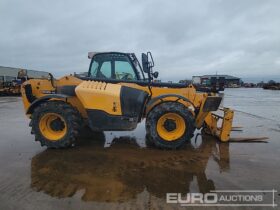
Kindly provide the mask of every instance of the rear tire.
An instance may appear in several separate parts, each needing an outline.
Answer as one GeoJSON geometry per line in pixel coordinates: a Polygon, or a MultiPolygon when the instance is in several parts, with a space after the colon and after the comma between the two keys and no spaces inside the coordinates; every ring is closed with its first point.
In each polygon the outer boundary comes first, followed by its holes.
{"type": "Polygon", "coordinates": [[[150,143],[154,145],[159,148],[166,149],[176,149],[181,147],[188,141],[193,137],[194,132],[195,128],[194,121],[194,117],[191,111],[186,107],[182,104],[177,102],[165,102],[158,105],[149,112],[146,121],[146,131],[149,138],[150,143]]]}
{"type": "Polygon", "coordinates": [[[76,141],[82,126],[82,119],[80,114],[78,110],[69,104],[62,101],[48,101],[43,103],[36,107],[31,117],[31,121],[30,125],[32,128],[31,133],[35,135],[35,141],[39,141],[41,144],[41,146],[46,146],[49,148],[64,148],[69,147],[74,145],[76,141]]]}

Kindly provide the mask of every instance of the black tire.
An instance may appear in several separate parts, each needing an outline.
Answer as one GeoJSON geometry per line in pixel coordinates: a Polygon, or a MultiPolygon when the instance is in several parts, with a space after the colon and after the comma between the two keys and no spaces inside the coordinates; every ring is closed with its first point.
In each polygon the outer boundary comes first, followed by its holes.
{"type": "Polygon", "coordinates": [[[191,111],[182,104],[177,102],[165,102],[163,103],[158,105],[151,110],[148,114],[146,121],[146,131],[150,142],[157,147],[163,149],[177,149],[181,147],[188,141],[193,137],[195,126],[194,121],[195,123],[194,117],[191,111]],[[160,137],[160,136],[157,131],[157,123],[160,117],[167,113],[174,113],[180,115],[184,120],[186,128],[183,135],[179,138],[172,141],[168,141],[160,137]]]}
{"type": "Polygon", "coordinates": [[[80,114],[78,110],[69,104],[65,102],[61,101],[48,101],[37,106],[32,114],[30,125],[32,128],[31,133],[35,135],[35,141],[39,141],[41,144],[41,146],[46,146],[49,148],[64,148],[69,147],[75,145],[75,143],[79,134],[80,130],[82,126],[82,119],[80,114]],[[65,123],[66,131],[65,135],[61,138],[57,140],[53,141],[45,137],[42,133],[39,125],[40,121],[44,115],[49,113],[53,113],[57,114],[62,117],[65,123]]]}
{"type": "Polygon", "coordinates": [[[153,142],[151,141],[150,136],[151,135],[146,134],[145,141],[146,147],[154,147],[155,146],[153,142]]]}

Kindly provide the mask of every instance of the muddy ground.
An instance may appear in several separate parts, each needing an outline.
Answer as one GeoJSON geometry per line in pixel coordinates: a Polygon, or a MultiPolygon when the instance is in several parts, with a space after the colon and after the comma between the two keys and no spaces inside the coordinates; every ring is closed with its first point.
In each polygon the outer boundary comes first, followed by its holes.
{"type": "Polygon", "coordinates": [[[144,124],[139,125],[136,131],[130,132],[97,133],[81,137],[75,148],[58,150],[42,148],[39,143],[34,141],[34,137],[30,133],[29,120],[25,117],[20,97],[0,97],[0,209],[107,209],[178,209],[179,205],[166,203],[166,193],[173,192],[185,194],[189,192],[209,192],[213,190],[277,190],[275,201],[279,208],[280,195],[280,168],[280,92],[258,89],[229,89],[225,91],[224,105],[236,108],[234,125],[243,126],[243,132],[235,132],[232,136],[269,136],[269,143],[227,143],[221,144],[211,137],[202,135],[197,130],[195,137],[183,149],[176,151],[165,151],[145,147],[145,137],[144,124]]]}

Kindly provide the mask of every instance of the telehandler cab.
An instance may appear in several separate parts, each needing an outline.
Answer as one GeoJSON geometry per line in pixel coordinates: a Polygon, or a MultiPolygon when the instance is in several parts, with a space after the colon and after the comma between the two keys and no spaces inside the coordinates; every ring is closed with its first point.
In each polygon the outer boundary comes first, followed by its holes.
{"type": "Polygon", "coordinates": [[[53,148],[62,148],[74,145],[83,126],[87,125],[94,131],[129,131],[135,129],[138,123],[145,119],[147,135],[150,143],[160,148],[175,149],[184,145],[186,141],[190,140],[194,134],[195,129],[203,128],[210,134],[215,136],[222,141],[229,141],[232,125],[233,111],[227,108],[223,108],[224,116],[219,116],[211,112],[218,110],[222,98],[213,93],[198,92],[192,85],[157,82],[153,80],[158,77],[158,72],[153,72],[154,63],[151,52],[142,55],[142,68],[134,53],[106,52],[101,53],[89,53],[88,56],[91,60],[87,76],[75,75],[65,76],[57,80],[50,74],[49,79],[32,79],[25,82],[22,86],[21,91],[26,114],[30,119],[31,133],[35,135],[35,140],[40,142],[42,146],[53,148]],[[222,120],[220,128],[218,124],[218,119],[222,120]]]}

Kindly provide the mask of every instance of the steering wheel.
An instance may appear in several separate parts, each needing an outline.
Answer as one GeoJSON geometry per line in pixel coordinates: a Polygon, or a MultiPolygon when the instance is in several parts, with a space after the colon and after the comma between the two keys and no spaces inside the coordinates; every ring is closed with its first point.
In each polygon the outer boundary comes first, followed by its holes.
{"type": "Polygon", "coordinates": [[[121,79],[126,80],[132,80],[133,79],[133,75],[130,73],[122,72],[121,77],[122,75],[121,79]]]}

